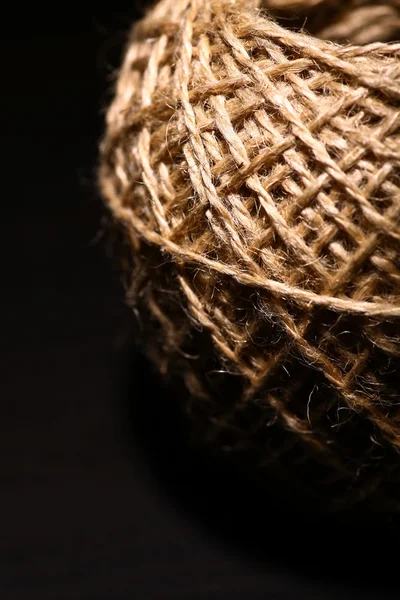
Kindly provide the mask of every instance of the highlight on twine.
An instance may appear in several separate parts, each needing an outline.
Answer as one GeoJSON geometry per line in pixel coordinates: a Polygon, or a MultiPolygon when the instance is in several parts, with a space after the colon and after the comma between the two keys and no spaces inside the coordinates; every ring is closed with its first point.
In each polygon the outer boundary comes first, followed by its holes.
{"type": "Polygon", "coordinates": [[[185,409],[195,437],[224,452],[244,457],[261,479],[269,471],[310,491],[328,508],[368,505],[380,510],[399,509],[400,493],[400,42],[400,0],[159,0],[132,29],[110,107],[101,152],[100,180],[102,192],[116,226],[124,229],[121,260],[127,273],[127,301],[140,316],[144,348],[164,378],[183,384],[185,409]]]}

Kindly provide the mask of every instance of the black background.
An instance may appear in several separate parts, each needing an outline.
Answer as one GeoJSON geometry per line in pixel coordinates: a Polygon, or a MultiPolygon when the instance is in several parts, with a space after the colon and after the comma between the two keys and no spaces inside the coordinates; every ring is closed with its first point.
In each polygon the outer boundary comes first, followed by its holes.
{"type": "Polygon", "coordinates": [[[123,302],[119,278],[107,255],[107,243],[101,234],[103,213],[95,182],[97,151],[114,68],[118,62],[126,30],[141,10],[113,2],[112,10],[57,7],[41,12],[16,5],[12,15],[3,17],[1,41],[2,120],[1,239],[3,243],[1,289],[2,351],[0,397],[0,598],[69,599],[73,598],[198,599],[368,598],[399,597],[394,587],[398,547],[395,525],[386,529],[322,522],[263,496],[235,476],[189,452],[170,398],[132,346],[131,317],[123,302]]]}

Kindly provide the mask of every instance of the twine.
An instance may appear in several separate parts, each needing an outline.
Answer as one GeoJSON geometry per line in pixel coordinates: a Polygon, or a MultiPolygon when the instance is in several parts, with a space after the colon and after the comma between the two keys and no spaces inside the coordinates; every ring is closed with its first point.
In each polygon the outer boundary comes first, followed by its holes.
{"type": "Polygon", "coordinates": [[[193,430],[214,445],[246,454],[261,468],[269,467],[312,487],[317,483],[335,503],[380,496],[396,496],[391,487],[398,479],[400,439],[400,408],[396,371],[400,366],[400,43],[388,43],[399,31],[400,3],[321,0],[268,0],[260,9],[257,2],[193,0],[162,0],[133,28],[107,119],[107,131],[101,148],[101,187],[116,222],[124,225],[126,240],[123,253],[129,273],[128,300],[139,314],[147,350],[162,372],[184,382],[188,392],[184,406],[193,419],[193,430]],[[288,14],[311,23],[313,36],[294,29],[288,14]],[[343,41],[340,46],[320,37],[343,41]]]}
{"type": "Polygon", "coordinates": [[[281,19],[282,24],[291,27],[294,20],[299,27],[304,26],[309,33],[316,35],[320,38],[341,43],[365,44],[377,41],[386,42],[400,38],[400,0],[265,0],[263,5],[270,9],[274,16],[281,19]]]}

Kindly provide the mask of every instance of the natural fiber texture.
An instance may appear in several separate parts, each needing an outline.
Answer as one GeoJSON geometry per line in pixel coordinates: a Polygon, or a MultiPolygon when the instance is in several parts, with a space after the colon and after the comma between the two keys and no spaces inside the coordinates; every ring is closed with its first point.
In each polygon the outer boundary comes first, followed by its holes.
{"type": "MultiPolygon", "coordinates": [[[[148,351],[163,373],[184,382],[188,391],[185,406],[197,435],[226,450],[237,451],[262,469],[269,468],[318,492],[336,505],[371,497],[397,500],[399,475],[400,413],[397,374],[400,364],[400,44],[375,43],[363,46],[340,46],[280,26],[248,2],[193,0],[163,0],[133,29],[107,120],[107,131],[102,147],[101,186],[111,212],[126,230],[125,263],[129,272],[128,300],[137,314],[148,351]]],[[[347,7],[349,2],[307,1],[296,5],[347,7]]],[[[398,11],[397,3],[375,3],[374,7],[398,11]]],[[[286,3],[270,0],[271,7],[286,3]]]]}

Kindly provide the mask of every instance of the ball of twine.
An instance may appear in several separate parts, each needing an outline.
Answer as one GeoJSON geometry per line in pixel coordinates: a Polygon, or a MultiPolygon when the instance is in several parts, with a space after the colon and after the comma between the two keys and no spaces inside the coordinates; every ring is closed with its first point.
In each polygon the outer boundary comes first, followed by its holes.
{"type": "Polygon", "coordinates": [[[147,350],[163,374],[186,386],[185,408],[192,421],[193,432],[209,443],[244,457],[262,473],[267,469],[317,492],[328,505],[340,506],[368,498],[387,506],[398,502],[400,431],[399,383],[400,349],[400,43],[386,43],[395,36],[399,25],[399,3],[315,0],[270,0],[263,4],[229,0],[163,0],[133,27],[107,119],[107,129],[101,150],[101,187],[116,223],[123,223],[126,239],[122,255],[129,272],[127,298],[138,314],[147,350]],[[307,13],[314,35],[290,29],[289,8],[302,20],[307,13]],[[318,11],[329,6],[331,10],[320,31],[318,11]],[[332,35],[341,45],[320,39],[332,35]]]}

